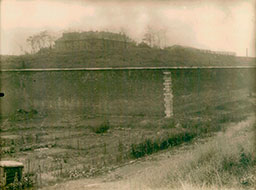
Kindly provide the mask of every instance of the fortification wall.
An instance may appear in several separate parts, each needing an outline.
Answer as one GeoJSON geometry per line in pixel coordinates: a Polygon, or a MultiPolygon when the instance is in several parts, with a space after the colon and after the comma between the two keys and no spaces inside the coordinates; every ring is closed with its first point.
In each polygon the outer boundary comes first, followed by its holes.
{"type": "MultiPolygon", "coordinates": [[[[118,70],[114,71],[57,71],[35,72],[1,72],[1,91],[5,93],[5,97],[0,99],[2,116],[14,113],[18,109],[23,109],[28,111],[33,109],[42,112],[49,114],[63,114],[93,116],[102,116],[106,117],[116,115],[124,116],[153,117],[164,117],[166,108],[164,99],[165,87],[164,71],[160,70],[118,70]]],[[[230,98],[237,95],[240,89],[247,89],[248,93],[254,90],[255,69],[206,69],[198,70],[195,69],[191,70],[168,70],[171,74],[171,89],[173,101],[172,103],[174,116],[180,114],[189,113],[193,102],[198,102],[196,105],[199,110],[205,107],[214,105],[214,101],[223,97],[230,98]]]]}

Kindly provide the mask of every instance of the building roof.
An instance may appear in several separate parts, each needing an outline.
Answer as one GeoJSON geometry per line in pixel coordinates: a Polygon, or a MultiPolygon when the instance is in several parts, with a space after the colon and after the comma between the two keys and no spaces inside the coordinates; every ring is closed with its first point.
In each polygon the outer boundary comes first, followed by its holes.
{"type": "Polygon", "coordinates": [[[15,161],[0,161],[0,167],[24,167],[23,163],[15,161]]]}

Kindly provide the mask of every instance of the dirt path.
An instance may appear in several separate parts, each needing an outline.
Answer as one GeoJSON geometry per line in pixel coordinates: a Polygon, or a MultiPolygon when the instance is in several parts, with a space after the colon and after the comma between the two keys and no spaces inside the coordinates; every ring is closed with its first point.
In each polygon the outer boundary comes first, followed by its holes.
{"type": "Polygon", "coordinates": [[[103,175],[93,179],[82,179],[70,181],[55,185],[55,186],[43,188],[42,190],[108,190],[136,190],[141,189],[145,190],[156,189],[160,189],[162,190],[167,189],[165,184],[168,184],[168,182],[165,183],[164,179],[159,179],[163,176],[163,173],[167,173],[170,169],[170,162],[178,159],[182,159],[186,154],[194,149],[198,146],[209,141],[214,141],[219,135],[230,136],[234,137],[238,134],[246,131],[246,127],[250,125],[255,121],[255,117],[250,117],[246,120],[236,124],[230,124],[229,128],[224,132],[219,132],[214,136],[202,139],[197,139],[192,142],[194,143],[186,144],[163,151],[132,162],[115,170],[103,175]]]}

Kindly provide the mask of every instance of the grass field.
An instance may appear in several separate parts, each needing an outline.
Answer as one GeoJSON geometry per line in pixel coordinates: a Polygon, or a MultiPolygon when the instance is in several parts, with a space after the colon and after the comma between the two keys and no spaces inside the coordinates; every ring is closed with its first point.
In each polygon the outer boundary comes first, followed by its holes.
{"type": "Polygon", "coordinates": [[[104,190],[108,189],[119,190],[156,190],[165,190],[169,189],[176,190],[218,190],[216,189],[230,190],[255,189],[256,182],[255,173],[255,117],[254,114],[244,120],[235,122],[224,123],[225,129],[214,133],[213,135],[203,138],[202,137],[194,139],[192,142],[186,143],[181,146],[176,146],[166,150],[146,157],[130,164],[121,167],[107,174],[101,175],[95,178],[84,178],[77,180],[63,182],[51,187],[42,188],[45,189],[56,190],[61,189],[65,190],[72,189],[80,190],[85,189],[104,190]]]}
{"type": "MultiPolygon", "coordinates": [[[[137,158],[146,156],[159,151],[188,142],[195,138],[209,136],[214,132],[219,131],[224,131],[227,123],[238,122],[245,120],[251,114],[255,108],[252,101],[248,97],[247,91],[240,90],[235,93],[240,96],[232,99],[227,97],[219,98],[213,107],[203,107],[199,115],[196,102],[190,104],[189,112],[185,114],[178,114],[175,119],[166,119],[159,117],[150,118],[141,116],[128,117],[112,116],[107,119],[94,117],[84,119],[83,115],[72,116],[64,115],[54,115],[46,117],[38,116],[28,120],[21,116],[19,120],[4,120],[1,130],[2,159],[12,159],[22,161],[25,165],[25,172],[31,174],[31,178],[40,186],[47,186],[63,181],[81,178],[89,178],[100,175],[113,170],[119,166],[137,158]]],[[[188,104],[185,103],[183,110],[187,109],[188,104]]],[[[208,101],[212,100],[208,97],[208,101]]]]}

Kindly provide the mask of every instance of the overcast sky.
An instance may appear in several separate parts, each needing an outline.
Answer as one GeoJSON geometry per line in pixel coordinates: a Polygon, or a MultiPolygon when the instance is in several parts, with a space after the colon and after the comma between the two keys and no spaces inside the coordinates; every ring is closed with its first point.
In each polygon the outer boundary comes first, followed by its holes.
{"type": "Polygon", "coordinates": [[[249,51],[249,56],[255,56],[255,0],[169,0],[164,0],[160,1],[152,0],[143,0],[139,2],[131,0],[114,1],[84,0],[1,0],[1,54],[17,54],[21,53],[21,47],[26,48],[25,41],[28,36],[43,30],[48,30],[57,33],[68,29],[83,30],[105,30],[118,32],[121,28],[126,31],[129,36],[138,41],[142,39],[144,33],[147,26],[152,26],[156,31],[162,29],[166,30],[168,45],[178,44],[200,48],[225,51],[233,51],[241,56],[245,56],[247,47],[249,51]]]}

